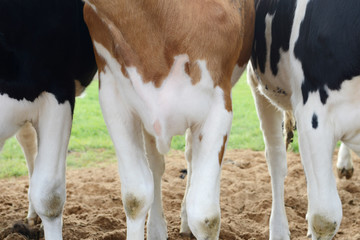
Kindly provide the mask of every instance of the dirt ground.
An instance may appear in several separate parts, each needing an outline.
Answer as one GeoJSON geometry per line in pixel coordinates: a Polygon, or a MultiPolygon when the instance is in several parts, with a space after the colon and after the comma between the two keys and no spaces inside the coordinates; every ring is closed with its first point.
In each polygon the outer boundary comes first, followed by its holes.
{"type": "MultiPolygon", "coordinates": [[[[256,152],[248,150],[228,150],[225,157],[222,173],[221,188],[221,200],[222,218],[220,240],[268,239],[268,223],[271,207],[271,189],[270,180],[263,152],[256,152]]],[[[108,240],[117,239],[125,239],[126,229],[125,216],[121,201],[120,184],[116,164],[111,165],[103,165],[96,168],[86,168],[67,171],[67,200],[64,212],[64,239],[104,239],[108,240]]],[[[292,239],[306,239],[307,226],[305,216],[307,207],[306,184],[304,175],[298,154],[288,153],[288,174],[285,184],[285,203],[292,239]]],[[[180,207],[185,188],[186,179],[180,178],[180,170],[185,168],[186,164],[182,152],[172,151],[166,158],[166,171],[163,178],[163,198],[166,220],[167,218],[169,239],[183,239],[179,236],[180,216],[180,207]]],[[[25,239],[20,236],[11,232],[12,225],[17,221],[25,218],[27,210],[27,195],[28,181],[26,177],[0,180],[0,239],[25,239]]],[[[354,177],[349,180],[343,179],[337,180],[339,193],[343,204],[343,218],[340,229],[335,239],[352,240],[360,240],[360,161],[356,157],[354,177]]]]}

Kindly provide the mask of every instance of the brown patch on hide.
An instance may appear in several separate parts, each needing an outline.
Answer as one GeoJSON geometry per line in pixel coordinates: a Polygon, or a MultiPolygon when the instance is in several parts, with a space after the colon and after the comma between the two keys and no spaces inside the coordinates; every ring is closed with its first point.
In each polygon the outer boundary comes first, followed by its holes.
{"type": "MultiPolygon", "coordinates": [[[[238,59],[248,59],[247,53],[251,51],[249,44],[251,33],[244,36],[244,31],[247,31],[253,27],[253,2],[249,0],[235,1],[208,0],[204,1],[195,0],[185,2],[181,1],[151,0],[146,1],[136,0],[113,1],[109,0],[89,0],[96,9],[96,13],[87,3],[84,9],[84,17],[89,29],[92,39],[102,44],[119,63],[123,67],[135,66],[138,72],[142,77],[144,83],[153,82],[154,86],[160,87],[165,79],[169,74],[170,70],[174,63],[174,57],[186,53],[189,57],[189,62],[184,66],[194,85],[200,81],[201,73],[196,60],[204,60],[214,83],[214,87],[219,86],[224,90],[226,109],[231,112],[231,101],[230,96],[232,71],[238,59]]],[[[105,61],[96,55],[99,71],[104,71],[105,61]]]]}
{"type": "Polygon", "coordinates": [[[223,144],[220,151],[218,157],[219,155],[219,164],[221,165],[225,151],[226,141],[227,143],[227,137],[229,136],[225,135],[223,139],[223,144]]]}

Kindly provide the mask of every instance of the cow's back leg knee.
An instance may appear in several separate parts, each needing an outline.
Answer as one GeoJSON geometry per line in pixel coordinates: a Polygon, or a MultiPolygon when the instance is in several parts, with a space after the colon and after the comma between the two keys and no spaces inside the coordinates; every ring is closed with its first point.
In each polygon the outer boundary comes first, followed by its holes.
{"type": "Polygon", "coordinates": [[[126,215],[127,221],[127,240],[133,239],[136,240],[144,239],[144,229],[146,216],[150,209],[153,202],[154,194],[154,186],[151,175],[145,175],[141,176],[137,174],[139,182],[133,181],[134,185],[122,181],[122,199],[126,215]],[[148,182],[145,184],[139,183],[141,182],[148,182]]]}

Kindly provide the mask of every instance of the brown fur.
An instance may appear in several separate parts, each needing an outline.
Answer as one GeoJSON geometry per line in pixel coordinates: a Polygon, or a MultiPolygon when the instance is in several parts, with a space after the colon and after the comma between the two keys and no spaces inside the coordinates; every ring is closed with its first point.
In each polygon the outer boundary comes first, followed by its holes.
{"type": "Polygon", "coordinates": [[[238,10],[240,10],[243,17],[243,21],[241,22],[243,35],[242,36],[242,44],[241,48],[242,50],[239,58],[237,63],[240,67],[246,65],[251,55],[252,48],[255,28],[254,29],[255,14],[254,1],[252,0],[245,0],[240,2],[242,7],[238,10]]]}
{"type": "Polygon", "coordinates": [[[226,134],[223,139],[223,144],[221,149],[219,153],[219,164],[221,165],[225,151],[225,147],[227,140],[228,136],[226,134]]]}
{"type": "MultiPolygon", "coordinates": [[[[186,72],[192,79],[193,84],[197,84],[201,76],[200,70],[195,62],[199,60],[206,60],[207,65],[214,82],[214,87],[219,86],[224,90],[225,100],[225,107],[228,111],[232,111],[230,94],[231,88],[231,74],[236,62],[245,62],[249,59],[252,41],[254,19],[254,5],[253,0],[235,0],[230,1],[216,0],[189,0],[181,1],[159,0],[124,0],[120,1],[108,0],[89,0],[96,8],[96,12],[86,4],[84,10],[84,16],[93,40],[102,44],[122,66],[122,71],[125,72],[124,66],[136,66],[137,70],[142,77],[144,82],[153,82],[156,87],[160,87],[163,81],[168,75],[174,61],[174,57],[181,54],[188,54],[189,62],[186,66],[186,72]],[[244,30],[249,32],[244,34],[244,30]]],[[[104,71],[105,61],[98,56],[95,51],[99,72],[104,71]]]]}

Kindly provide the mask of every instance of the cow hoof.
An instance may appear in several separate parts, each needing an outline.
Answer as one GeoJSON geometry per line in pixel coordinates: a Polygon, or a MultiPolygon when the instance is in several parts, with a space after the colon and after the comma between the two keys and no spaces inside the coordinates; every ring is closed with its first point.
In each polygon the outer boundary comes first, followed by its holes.
{"type": "Polygon", "coordinates": [[[190,232],[180,232],[180,236],[183,238],[195,239],[193,238],[195,238],[193,234],[190,232]]]}
{"type": "Polygon", "coordinates": [[[36,225],[41,223],[42,222],[39,216],[34,217],[36,218],[27,218],[24,220],[25,224],[26,224],[30,227],[34,227],[36,225]]]}
{"type": "Polygon", "coordinates": [[[21,222],[16,222],[11,230],[15,233],[17,233],[27,238],[28,239],[33,239],[37,240],[44,237],[44,232],[43,228],[30,228],[29,225],[26,224],[21,222]]]}
{"type": "Polygon", "coordinates": [[[354,171],[354,168],[348,169],[342,168],[338,168],[337,170],[338,176],[341,180],[344,177],[346,177],[346,179],[350,179],[353,175],[354,171]]]}
{"type": "Polygon", "coordinates": [[[317,240],[330,240],[335,235],[337,226],[337,223],[333,221],[330,221],[325,217],[317,214],[313,216],[312,221],[312,233],[313,237],[315,235],[317,240]]]}

